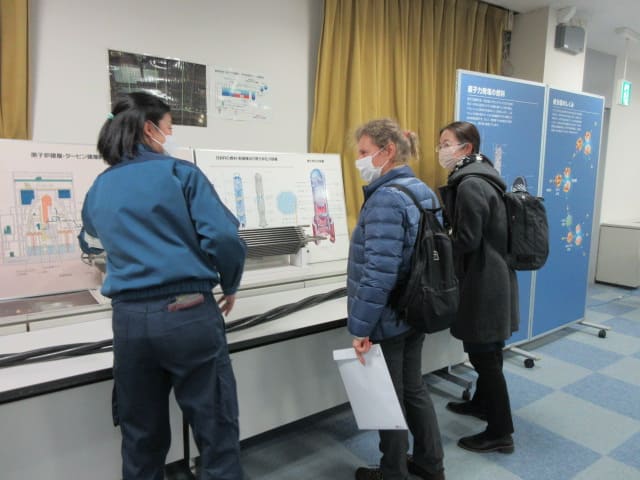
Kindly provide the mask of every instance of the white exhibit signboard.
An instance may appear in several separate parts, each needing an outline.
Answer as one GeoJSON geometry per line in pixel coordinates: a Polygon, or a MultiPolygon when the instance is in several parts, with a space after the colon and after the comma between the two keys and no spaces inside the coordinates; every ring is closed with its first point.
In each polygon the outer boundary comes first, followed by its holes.
{"type": "MultiPolygon", "coordinates": [[[[15,140],[1,140],[0,148],[0,299],[21,298],[97,288],[101,287],[101,276],[96,268],[83,263],[77,237],[82,225],[81,214],[83,201],[95,178],[108,167],[93,145],[52,144],[15,140]]],[[[181,148],[176,156],[193,162],[192,149],[181,148]]]]}
{"type": "Polygon", "coordinates": [[[27,141],[3,140],[0,144],[0,235],[0,298],[15,298],[78,290],[98,287],[102,283],[97,269],[82,262],[77,236],[81,227],[81,214],[82,202],[95,177],[107,167],[93,146],[37,143],[27,141]]]}
{"type": "Polygon", "coordinates": [[[310,263],[343,259],[347,258],[349,241],[340,156],[335,154],[252,152],[195,149],[196,163],[211,181],[222,201],[238,219],[241,229],[261,229],[290,226],[302,226],[307,235],[324,238],[308,245],[310,263]]]}

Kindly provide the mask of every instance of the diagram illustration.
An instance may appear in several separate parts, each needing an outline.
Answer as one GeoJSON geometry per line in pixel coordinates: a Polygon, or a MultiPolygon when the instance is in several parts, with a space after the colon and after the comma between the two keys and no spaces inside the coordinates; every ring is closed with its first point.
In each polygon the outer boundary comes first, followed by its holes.
{"type": "Polygon", "coordinates": [[[25,262],[48,262],[52,259],[77,255],[76,237],[80,227],[80,211],[75,202],[73,176],[69,173],[44,173],[40,174],[28,173],[13,173],[13,190],[14,204],[8,213],[4,213],[0,218],[0,226],[2,233],[0,244],[3,263],[25,262]]]}
{"type": "Polygon", "coordinates": [[[502,164],[503,154],[504,148],[503,150],[503,145],[499,144],[495,144],[493,150],[493,159],[494,167],[501,175],[502,173],[502,164]]]}
{"type": "Polygon", "coordinates": [[[582,160],[589,168],[593,169],[595,166],[593,155],[592,138],[592,134],[590,130],[586,130],[584,134],[576,139],[576,147],[572,158],[582,160]]]}
{"type": "Polygon", "coordinates": [[[254,180],[255,181],[256,199],[257,206],[259,219],[259,226],[263,228],[267,226],[266,213],[265,203],[264,188],[262,177],[261,173],[255,173],[254,180]]]}
{"type": "Polygon", "coordinates": [[[530,174],[526,176],[522,174],[522,169],[518,168],[514,173],[514,166],[513,159],[509,158],[508,153],[507,144],[501,143],[493,143],[492,150],[493,158],[491,159],[494,167],[503,178],[507,184],[508,188],[513,192],[524,191],[528,191],[529,182],[531,182],[534,186],[537,182],[534,177],[530,174]]]}
{"type": "Polygon", "coordinates": [[[592,209],[595,188],[603,107],[602,98],[573,96],[564,98],[567,93],[563,93],[550,101],[552,106],[549,114],[551,119],[546,145],[545,191],[549,200],[549,225],[558,249],[577,257],[588,257],[591,244],[591,233],[593,224],[592,209]]]}
{"type": "Polygon", "coordinates": [[[572,168],[569,166],[565,166],[562,172],[558,172],[550,183],[553,184],[556,196],[560,194],[560,192],[567,194],[571,191],[572,185],[577,182],[577,179],[572,176],[572,168]]]}
{"type": "Polygon", "coordinates": [[[269,91],[269,86],[263,76],[250,73],[219,69],[215,69],[214,74],[216,113],[223,118],[235,120],[263,120],[269,118],[270,114],[269,91]]]}
{"type": "Polygon", "coordinates": [[[287,191],[283,191],[278,194],[277,199],[277,208],[281,214],[290,216],[295,214],[297,210],[297,200],[296,196],[293,192],[287,191]]]}
{"type": "Polygon", "coordinates": [[[583,225],[588,219],[581,223],[574,223],[573,215],[570,213],[569,206],[567,206],[567,214],[561,221],[562,226],[566,229],[566,234],[561,238],[564,242],[565,250],[570,251],[577,247],[581,247],[586,239],[583,237],[588,236],[583,230],[583,225]]]}
{"type": "Polygon", "coordinates": [[[314,214],[312,223],[313,235],[328,238],[331,242],[335,242],[335,229],[333,221],[329,213],[328,205],[326,181],[324,174],[321,170],[314,168],[310,174],[310,178],[314,208],[314,214]]]}
{"type": "Polygon", "coordinates": [[[245,227],[247,222],[246,215],[244,195],[244,190],[243,188],[242,177],[238,174],[233,175],[234,194],[236,214],[238,220],[241,228],[245,227]]]}

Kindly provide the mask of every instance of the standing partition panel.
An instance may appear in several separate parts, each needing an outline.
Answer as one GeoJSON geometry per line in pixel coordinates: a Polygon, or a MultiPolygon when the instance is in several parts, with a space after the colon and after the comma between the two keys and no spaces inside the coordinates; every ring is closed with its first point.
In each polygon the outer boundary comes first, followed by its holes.
{"type": "Polygon", "coordinates": [[[603,97],[564,91],[550,88],[547,105],[547,125],[545,135],[544,187],[543,191],[549,224],[550,242],[550,254],[546,265],[537,273],[536,280],[532,337],[538,336],[584,318],[588,278],[588,274],[596,183],[604,105],[603,97]]]}
{"type": "MultiPolygon", "coordinates": [[[[535,195],[540,195],[540,178],[545,96],[546,87],[542,84],[467,71],[459,70],[457,78],[456,118],[476,125],[481,135],[481,151],[491,159],[510,189],[517,185],[525,184],[529,192],[535,195]]],[[[518,272],[520,311],[520,330],[511,337],[510,342],[516,342],[528,339],[530,335],[533,276],[531,272],[518,272]]]]}

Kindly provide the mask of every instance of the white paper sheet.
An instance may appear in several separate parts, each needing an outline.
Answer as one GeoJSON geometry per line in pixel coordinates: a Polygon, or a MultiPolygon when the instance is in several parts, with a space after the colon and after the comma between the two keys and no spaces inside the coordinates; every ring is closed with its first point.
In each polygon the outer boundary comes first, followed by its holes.
{"type": "Polygon", "coordinates": [[[334,350],[333,357],[337,364],[359,429],[368,430],[407,430],[407,425],[401,407],[394,389],[388,369],[381,349],[379,345],[373,345],[369,352],[364,355],[365,365],[360,364],[353,348],[334,350]]]}

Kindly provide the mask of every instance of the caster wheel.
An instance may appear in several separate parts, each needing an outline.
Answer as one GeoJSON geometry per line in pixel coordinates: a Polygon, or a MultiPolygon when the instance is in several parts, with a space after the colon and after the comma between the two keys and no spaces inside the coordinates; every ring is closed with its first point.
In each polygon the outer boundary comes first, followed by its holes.
{"type": "Polygon", "coordinates": [[[534,360],[530,358],[526,358],[524,361],[524,366],[527,368],[533,368],[535,364],[534,360]]]}
{"type": "Polygon", "coordinates": [[[470,400],[471,396],[469,389],[465,389],[462,394],[462,399],[466,401],[470,400]]]}
{"type": "Polygon", "coordinates": [[[605,338],[607,334],[606,330],[602,329],[598,332],[598,337],[601,338],[605,338]]]}

